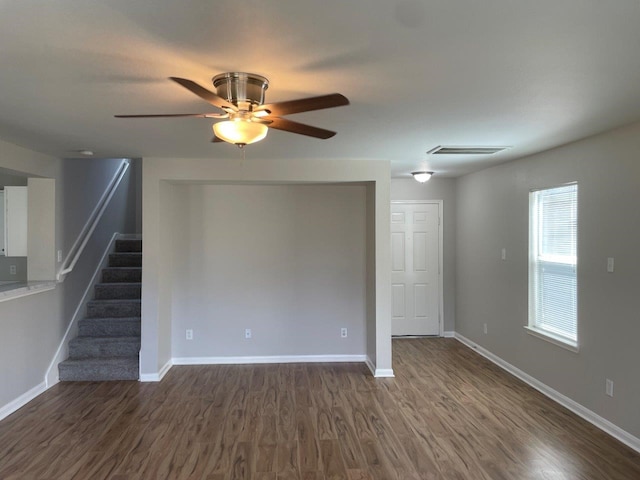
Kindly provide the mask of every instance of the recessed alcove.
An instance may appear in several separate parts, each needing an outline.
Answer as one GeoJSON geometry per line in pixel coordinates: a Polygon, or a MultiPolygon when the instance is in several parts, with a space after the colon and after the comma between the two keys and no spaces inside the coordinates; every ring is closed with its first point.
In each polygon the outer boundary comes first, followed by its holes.
{"type": "Polygon", "coordinates": [[[388,236],[389,196],[388,163],[379,161],[311,162],[272,161],[252,164],[258,168],[252,172],[242,162],[194,159],[144,159],[143,164],[143,302],[141,366],[141,380],[158,380],[173,363],[242,363],[296,361],[365,361],[377,376],[392,376],[388,283],[389,241],[388,236]],[[245,328],[252,328],[252,339],[244,339],[245,328]],[[341,338],[341,328],[348,328],[348,338],[341,338]],[[186,340],[187,329],[193,330],[193,340],[186,340]]]}

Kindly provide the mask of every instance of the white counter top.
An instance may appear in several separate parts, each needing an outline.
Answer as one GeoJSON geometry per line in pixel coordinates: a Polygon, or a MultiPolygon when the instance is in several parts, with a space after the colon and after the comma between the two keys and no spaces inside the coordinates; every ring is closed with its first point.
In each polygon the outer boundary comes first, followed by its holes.
{"type": "Polygon", "coordinates": [[[0,284],[0,302],[38,293],[50,290],[55,289],[56,285],[56,281],[42,281],[20,282],[12,282],[2,281],[0,284]]]}

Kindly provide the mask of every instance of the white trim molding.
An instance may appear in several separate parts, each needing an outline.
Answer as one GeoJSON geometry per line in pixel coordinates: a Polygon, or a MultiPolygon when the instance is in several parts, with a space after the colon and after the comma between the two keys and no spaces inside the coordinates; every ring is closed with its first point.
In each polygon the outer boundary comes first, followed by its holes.
{"type": "Polygon", "coordinates": [[[377,369],[374,363],[369,356],[367,356],[365,362],[372,374],[376,378],[391,378],[395,377],[394,373],[392,369],[377,369]]]}
{"type": "Polygon", "coordinates": [[[0,407],[0,420],[2,420],[13,413],[44,392],[48,389],[48,388],[45,382],[42,382],[2,407],[0,407]]]}
{"type": "Polygon", "coordinates": [[[158,373],[149,373],[140,375],[140,382],[160,382],[173,365],[229,365],[260,364],[299,363],[365,363],[375,378],[394,377],[393,369],[377,369],[369,357],[365,355],[289,355],[287,356],[246,356],[200,357],[175,357],[165,364],[158,373]]]}
{"type": "Polygon", "coordinates": [[[369,369],[372,375],[375,377],[375,369],[376,371],[375,365],[370,356],[366,356],[365,363],[366,365],[369,369]]]}
{"type": "Polygon", "coordinates": [[[446,331],[443,333],[443,337],[446,338],[455,338],[456,333],[454,332],[456,331],[446,331]]]}
{"type": "Polygon", "coordinates": [[[139,382],[160,382],[168,372],[174,364],[172,360],[169,360],[160,370],[158,373],[144,374],[140,374],[139,382]]]}
{"type": "Polygon", "coordinates": [[[290,363],[363,363],[367,361],[366,355],[287,355],[285,356],[243,356],[233,357],[229,356],[217,357],[174,357],[172,360],[173,365],[204,365],[227,364],[267,364],[290,363]]]}
{"type": "Polygon", "coordinates": [[[579,353],[579,348],[578,343],[560,336],[556,336],[549,332],[539,329],[535,327],[525,325],[524,328],[528,334],[540,339],[548,342],[565,349],[571,351],[575,353],[579,353]]]}
{"type": "Polygon", "coordinates": [[[482,347],[456,332],[455,338],[468,347],[478,352],[478,353],[551,399],[618,440],[636,451],[640,453],[640,439],[634,436],[602,417],[566,396],[548,386],[540,381],[514,366],[482,347]]]}

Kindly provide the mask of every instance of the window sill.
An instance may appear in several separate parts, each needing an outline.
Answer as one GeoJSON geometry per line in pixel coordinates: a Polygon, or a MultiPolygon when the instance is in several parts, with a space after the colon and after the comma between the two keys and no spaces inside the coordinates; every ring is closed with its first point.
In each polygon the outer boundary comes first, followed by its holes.
{"type": "Polygon", "coordinates": [[[552,334],[548,332],[541,330],[528,326],[523,326],[528,334],[575,353],[579,351],[578,343],[552,334]]]}
{"type": "Polygon", "coordinates": [[[9,282],[0,286],[0,302],[6,301],[42,292],[52,290],[56,288],[56,281],[33,281],[31,282],[9,282]]]}

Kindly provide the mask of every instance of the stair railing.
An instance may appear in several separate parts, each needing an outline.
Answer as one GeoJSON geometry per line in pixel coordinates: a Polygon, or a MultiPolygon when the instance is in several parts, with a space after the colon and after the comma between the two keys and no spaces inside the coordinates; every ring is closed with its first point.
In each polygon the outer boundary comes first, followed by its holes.
{"type": "Polygon", "coordinates": [[[69,251],[56,276],[58,282],[64,282],[66,275],[73,270],[104,213],[129,167],[130,161],[123,158],[121,163],[109,184],[88,219],[73,245],[69,251]]]}

